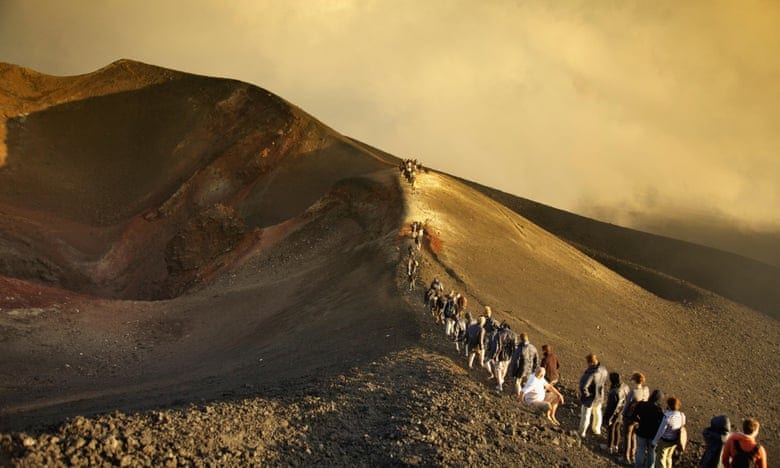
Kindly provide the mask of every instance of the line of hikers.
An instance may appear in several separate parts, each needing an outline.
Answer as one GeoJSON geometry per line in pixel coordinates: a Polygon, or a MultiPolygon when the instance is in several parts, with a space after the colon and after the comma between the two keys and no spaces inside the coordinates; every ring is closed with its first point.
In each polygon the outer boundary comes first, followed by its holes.
{"type": "MultiPolygon", "coordinates": [[[[687,441],[686,418],[681,409],[681,400],[673,395],[666,398],[661,390],[650,390],[642,373],[634,372],[626,385],[618,372],[609,372],[594,353],[585,356],[586,368],[578,383],[578,393],[581,405],[578,434],[585,439],[589,428],[597,436],[602,436],[602,426],[606,426],[607,443],[601,447],[618,458],[616,462],[642,468],[672,468],[674,459],[684,451],[687,441]]],[[[542,413],[554,425],[561,425],[556,416],[557,408],[564,403],[564,397],[555,385],[560,379],[558,357],[549,344],[543,344],[541,357],[526,333],[515,334],[508,322],[494,320],[491,306],[485,306],[483,315],[475,318],[467,310],[468,301],[465,295],[451,290],[448,294],[439,278],[434,278],[424,295],[424,302],[436,323],[443,325],[445,337],[454,342],[457,353],[464,350],[469,370],[476,365],[487,370],[490,378],[496,381],[496,392],[503,392],[507,379],[514,379],[513,392],[523,402],[542,413]]],[[[728,416],[713,416],[710,426],[703,431],[705,450],[700,462],[702,468],[755,466],[767,468],[766,450],[756,440],[760,426],[757,420],[750,418],[743,421],[742,432],[731,433],[728,416]]],[[[408,247],[407,273],[411,291],[419,274],[418,254],[421,250],[424,231],[421,222],[411,222],[413,244],[408,247]]],[[[414,172],[418,166],[417,160],[405,160],[400,169],[414,185],[414,172]]]]}
{"type": "Polygon", "coordinates": [[[400,163],[399,168],[400,171],[403,176],[412,186],[413,189],[415,185],[416,177],[417,173],[422,170],[422,166],[417,159],[406,159],[400,163]]]}
{"type": "MultiPolygon", "coordinates": [[[[673,395],[666,398],[661,390],[650,390],[642,373],[633,373],[628,384],[622,382],[620,373],[608,371],[595,354],[585,356],[586,368],[577,385],[581,405],[578,434],[585,439],[589,428],[597,436],[602,436],[602,427],[606,426],[607,443],[601,447],[617,457],[616,462],[643,468],[647,467],[672,468],[674,459],[684,451],[687,442],[686,417],[681,410],[681,400],[673,395]]],[[[486,306],[483,314],[475,319],[466,309],[466,296],[453,290],[447,294],[440,279],[434,278],[424,295],[424,301],[436,323],[443,325],[445,337],[453,341],[458,352],[463,348],[469,369],[473,369],[476,363],[487,370],[490,378],[496,381],[496,392],[503,392],[506,380],[514,378],[513,392],[522,401],[541,412],[553,425],[560,425],[555,413],[565,399],[555,386],[559,381],[560,363],[550,344],[543,344],[541,357],[535,346],[529,342],[527,333],[516,334],[507,322],[494,320],[491,306],[486,306]]],[[[755,419],[744,420],[742,433],[729,434],[728,416],[715,416],[703,433],[706,447],[701,463],[701,467],[739,467],[744,459],[755,460],[757,466],[766,468],[766,451],[756,440],[759,424],[755,419]]]]}

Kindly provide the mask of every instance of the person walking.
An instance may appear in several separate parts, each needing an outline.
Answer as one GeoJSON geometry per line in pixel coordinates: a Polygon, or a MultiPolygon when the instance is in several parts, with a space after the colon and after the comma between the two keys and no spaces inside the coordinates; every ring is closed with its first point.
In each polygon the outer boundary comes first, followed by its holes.
{"type": "Polygon", "coordinates": [[[656,452],[656,467],[660,464],[660,468],[672,468],[672,457],[680,439],[682,431],[686,423],[686,419],[685,414],[680,411],[681,405],[681,400],[673,395],[666,399],[667,406],[661,423],[652,442],[656,452]]]}
{"type": "Polygon", "coordinates": [[[637,442],[635,468],[653,468],[655,465],[655,447],[651,444],[660,426],[664,416],[664,412],[661,406],[664,396],[660,390],[654,390],[651,395],[648,401],[644,401],[637,404],[632,419],[638,423],[635,433],[636,433],[637,442]]]}
{"type": "Polygon", "coordinates": [[[495,338],[496,344],[491,361],[494,367],[494,373],[497,383],[496,389],[499,393],[503,391],[503,387],[510,361],[513,355],[518,339],[517,335],[513,332],[507,322],[502,322],[496,334],[495,338]]]}
{"type": "Polygon", "coordinates": [[[638,371],[632,374],[629,384],[630,388],[623,411],[623,431],[624,449],[623,454],[617,461],[623,463],[633,464],[635,460],[636,446],[636,436],[635,431],[638,423],[632,418],[636,407],[639,403],[648,399],[650,394],[649,389],[646,384],[646,379],[644,375],[638,371]]]}
{"type": "Polygon", "coordinates": [[[472,369],[475,358],[477,358],[480,366],[483,365],[485,337],[485,331],[484,327],[485,323],[485,317],[481,316],[476,323],[474,323],[468,326],[466,331],[467,337],[468,365],[469,369],[472,369]]]}
{"type": "Polygon", "coordinates": [[[546,374],[546,378],[550,384],[554,385],[559,382],[560,377],[559,374],[559,370],[560,366],[557,354],[553,350],[549,344],[542,344],[542,358],[540,366],[545,368],[546,374]]]}
{"type": "Polygon", "coordinates": [[[596,355],[592,353],[586,356],[586,362],[588,366],[581,378],[579,382],[579,388],[581,407],[579,430],[580,436],[584,438],[587,434],[588,425],[592,422],[592,432],[596,435],[601,435],[602,417],[602,407],[605,397],[605,389],[608,376],[607,369],[599,361],[596,355]]]}
{"type": "Polygon", "coordinates": [[[539,359],[538,352],[535,346],[530,343],[526,332],[522,332],[519,337],[519,343],[512,357],[510,368],[511,373],[515,378],[515,390],[518,397],[521,393],[521,390],[530,376],[534,374],[539,365],[539,359]]]}
{"type": "Polygon", "coordinates": [[[629,391],[629,386],[621,381],[619,372],[612,372],[609,374],[610,386],[610,390],[608,394],[604,417],[607,423],[608,431],[608,439],[607,448],[610,454],[616,454],[620,445],[623,421],[622,413],[629,391]]]}
{"type": "Polygon", "coordinates": [[[731,434],[724,445],[721,461],[722,461],[724,468],[735,468],[739,465],[748,466],[751,461],[756,468],[767,468],[768,465],[766,449],[758,443],[757,438],[760,427],[759,421],[753,418],[748,418],[743,421],[742,427],[743,431],[731,434]]]}
{"type": "Polygon", "coordinates": [[[719,415],[712,418],[709,426],[703,430],[702,435],[705,446],[705,450],[700,461],[700,468],[723,468],[721,461],[723,447],[729,436],[731,426],[730,421],[727,415],[719,415]]]}

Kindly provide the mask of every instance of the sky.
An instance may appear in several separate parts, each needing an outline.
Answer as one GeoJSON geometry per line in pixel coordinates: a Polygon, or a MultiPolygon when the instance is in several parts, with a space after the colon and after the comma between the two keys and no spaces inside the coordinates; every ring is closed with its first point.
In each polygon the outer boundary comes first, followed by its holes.
{"type": "Polygon", "coordinates": [[[750,232],[780,232],[780,2],[755,0],[657,1],[598,0],[542,1],[500,0],[284,0],[193,0],[182,1],[0,0],[0,60],[57,76],[88,73],[123,57],[192,73],[238,79],[260,86],[290,101],[338,131],[404,158],[418,158],[423,164],[536,201],[622,225],[640,225],[650,219],[702,219],[750,232]]]}

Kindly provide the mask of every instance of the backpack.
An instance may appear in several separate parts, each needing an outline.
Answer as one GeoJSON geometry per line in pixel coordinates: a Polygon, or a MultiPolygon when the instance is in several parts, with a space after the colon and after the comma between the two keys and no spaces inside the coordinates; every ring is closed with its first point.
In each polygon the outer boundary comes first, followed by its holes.
{"type": "Polygon", "coordinates": [[[454,311],[455,306],[454,302],[450,299],[445,303],[444,308],[444,317],[447,318],[453,318],[455,314],[455,309],[454,311]]]}
{"type": "Polygon", "coordinates": [[[747,468],[755,466],[755,457],[759,450],[760,446],[757,442],[752,450],[748,451],[742,450],[740,445],[737,440],[733,440],[735,452],[733,457],[731,466],[734,468],[747,468]]]}
{"type": "Polygon", "coordinates": [[[681,453],[685,451],[687,444],[688,439],[687,432],[684,424],[679,431],[679,436],[678,440],[676,444],[677,449],[681,453]]]}

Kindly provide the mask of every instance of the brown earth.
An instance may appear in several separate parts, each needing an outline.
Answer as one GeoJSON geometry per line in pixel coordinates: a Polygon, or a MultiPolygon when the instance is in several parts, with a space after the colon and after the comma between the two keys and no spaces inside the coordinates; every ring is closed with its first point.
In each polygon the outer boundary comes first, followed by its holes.
{"type": "Polygon", "coordinates": [[[662,298],[639,276],[630,281],[521,215],[509,199],[484,194],[451,177],[431,171],[420,175],[414,191],[398,177],[397,158],[338,134],[269,92],[240,82],[198,77],[122,60],[92,74],[76,77],[49,77],[10,65],[0,65],[0,79],[10,94],[1,99],[7,154],[0,175],[0,427],[0,463],[26,466],[119,464],[124,465],[438,465],[607,466],[615,463],[598,448],[603,439],[576,437],[578,408],[573,390],[588,352],[597,352],[610,371],[646,373],[650,386],[681,397],[693,441],[681,464],[692,467],[700,449],[697,436],[715,414],[761,419],[761,438],[774,460],[778,455],[777,405],[771,397],[778,378],[778,324],[775,319],[656,268],[642,267],[695,294],[662,298]],[[562,386],[568,402],[559,412],[562,428],[549,426],[507,394],[496,394],[483,372],[467,372],[464,361],[423,310],[420,291],[407,292],[402,261],[410,221],[424,221],[429,233],[423,254],[422,281],[439,276],[447,288],[466,293],[472,312],[488,304],[517,331],[528,331],[534,344],[551,343],[562,357],[562,386]]]}

